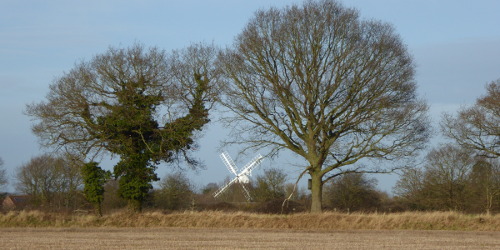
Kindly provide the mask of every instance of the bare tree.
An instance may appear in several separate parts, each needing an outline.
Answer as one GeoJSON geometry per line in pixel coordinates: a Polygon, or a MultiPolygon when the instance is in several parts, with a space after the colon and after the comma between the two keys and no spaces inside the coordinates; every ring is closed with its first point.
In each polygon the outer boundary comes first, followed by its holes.
{"type": "Polygon", "coordinates": [[[475,156],[474,152],[458,146],[449,144],[446,144],[432,150],[427,154],[425,164],[423,169],[417,168],[404,170],[401,176],[395,187],[395,191],[402,204],[413,210],[459,210],[477,213],[482,212],[488,213],[500,209],[500,165],[498,159],[489,158],[481,156],[475,156]]]}
{"type": "Polygon", "coordinates": [[[426,157],[425,174],[425,186],[426,192],[430,194],[428,198],[433,205],[432,208],[444,209],[442,208],[464,210],[467,196],[467,180],[475,161],[474,157],[466,149],[447,144],[435,149],[428,153],[426,157]]]}
{"type": "Polygon", "coordinates": [[[283,170],[275,168],[264,170],[264,174],[256,176],[256,184],[252,192],[253,196],[256,201],[269,201],[282,198],[285,198],[285,186],[287,178],[286,174],[283,170]]]}
{"type": "Polygon", "coordinates": [[[307,1],[301,6],[295,5],[282,9],[259,10],[237,38],[233,49],[227,50],[221,57],[226,83],[223,105],[233,112],[226,120],[233,128],[233,139],[227,143],[247,144],[244,150],[270,148],[270,155],[275,155],[282,149],[290,150],[307,161],[303,174],[308,173],[312,180],[312,212],[321,212],[322,185],[339,174],[351,172],[389,172],[390,168],[368,168],[352,166],[363,159],[380,159],[393,160],[413,155],[424,146],[428,138],[427,105],[416,97],[416,85],[414,81],[414,66],[405,46],[391,25],[376,21],[363,21],[356,10],[346,8],[331,0],[307,1]]]}
{"type": "Polygon", "coordinates": [[[469,187],[471,190],[471,196],[468,200],[468,207],[474,212],[485,212],[489,215],[495,208],[500,211],[500,161],[498,159],[479,158],[473,166],[469,179],[469,187]]]}
{"type": "Polygon", "coordinates": [[[402,202],[412,210],[416,210],[423,209],[424,200],[426,199],[423,194],[422,191],[424,188],[425,175],[424,170],[420,168],[415,167],[413,168],[409,168],[403,169],[399,179],[396,184],[394,188],[394,192],[402,202]]]}
{"type": "Polygon", "coordinates": [[[8,183],[6,171],[4,168],[4,163],[1,157],[0,159],[0,187],[1,187],[7,184],[8,183]]]}
{"type": "Polygon", "coordinates": [[[155,191],[155,205],[161,208],[165,209],[174,210],[187,209],[192,204],[193,196],[193,189],[189,179],[183,172],[177,172],[175,173],[166,175],[160,183],[160,189],[155,191]]]}
{"type": "Polygon", "coordinates": [[[338,209],[350,212],[357,211],[362,211],[377,210],[381,205],[381,194],[376,190],[377,180],[373,178],[369,178],[365,175],[361,173],[352,173],[343,175],[331,180],[330,185],[326,185],[325,195],[332,208],[338,209]]]}
{"type": "Polygon", "coordinates": [[[46,154],[32,158],[28,163],[19,167],[17,171],[17,190],[32,197],[30,199],[34,205],[39,205],[58,209],[65,208],[73,208],[77,205],[75,200],[78,199],[77,195],[78,191],[82,189],[82,181],[79,167],[73,164],[71,158],[55,157],[46,154]]]}
{"type": "Polygon", "coordinates": [[[487,85],[487,94],[477,100],[474,106],[460,110],[456,116],[448,114],[444,114],[441,124],[442,131],[445,136],[452,139],[460,145],[467,148],[478,151],[480,155],[496,158],[500,156],[500,79],[487,85]]]}
{"type": "Polygon", "coordinates": [[[423,169],[409,169],[403,172],[401,178],[397,183],[395,189],[396,193],[404,200],[401,201],[412,209],[435,210],[451,209],[456,210],[465,210],[468,205],[471,188],[469,185],[470,172],[477,161],[468,150],[450,144],[446,144],[432,150],[426,155],[425,164],[423,169]]]}

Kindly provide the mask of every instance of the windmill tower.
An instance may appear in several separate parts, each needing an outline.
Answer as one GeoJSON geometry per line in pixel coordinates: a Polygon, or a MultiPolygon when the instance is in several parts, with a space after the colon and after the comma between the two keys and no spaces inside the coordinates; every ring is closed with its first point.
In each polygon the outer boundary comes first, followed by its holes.
{"type": "Polygon", "coordinates": [[[236,176],[228,183],[222,187],[214,193],[214,198],[216,198],[227,190],[231,186],[235,183],[239,183],[243,189],[245,197],[249,201],[251,200],[251,196],[249,190],[245,186],[245,184],[248,184],[250,180],[249,178],[253,169],[259,165],[262,162],[263,158],[259,153],[257,156],[244,166],[240,173],[237,173],[238,170],[237,167],[227,152],[223,152],[220,156],[223,162],[229,171],[236,176]]]}

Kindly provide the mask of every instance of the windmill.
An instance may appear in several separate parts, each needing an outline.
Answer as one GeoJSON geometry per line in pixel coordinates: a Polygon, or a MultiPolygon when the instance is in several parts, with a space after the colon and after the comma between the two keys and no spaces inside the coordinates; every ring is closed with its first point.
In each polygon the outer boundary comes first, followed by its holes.
{"type": "Polygon", "coordinates": [[[236,177],[229,182],[214,193],[214,198],[216,198],[229,188],[229,187],[235,183],[239,183],[244,190],[244,194],[248,201],[251,201],[251,196],[248,190],[244,185],[249,183],[249,176],[251,176],[251,171],[261,163],[264,158],[259,154],[253,159],[245,165],[239,174],[237,172],[237,167],[227,152],[223,152],[220,156],[225,165],[229,171],[235,175],[236,177]]]}

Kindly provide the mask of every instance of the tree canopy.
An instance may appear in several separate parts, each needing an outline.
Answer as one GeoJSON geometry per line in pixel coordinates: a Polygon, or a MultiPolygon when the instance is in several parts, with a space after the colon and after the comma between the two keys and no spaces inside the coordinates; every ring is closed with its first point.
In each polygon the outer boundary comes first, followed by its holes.
{"type": "Polygon", "coordinates": [[[457,143],[462,146],[476,151],[478,154],[489,157],[498,158],[500,155],[500,79],[487,85],[487,94],[477,100],[474,106],[461,109],[456,116],[448,114],[444,114],[441,126],[443,134],[457,143]]]}
{"type": "Polygon", "coordinates": [[[270,148],[271,156],[284,148],[305,159],[304,173],[308,173],[312,180],[312,212],[321,211],[321,190],[324,183],[335,176],[348,172],[384,172],[388,169],[373,169],[350,167],[362,159],[398,159],[413,155],[424,146],[429,136],[426,104],[417,98],[414,77],[414,64],[405,46],[391,25],[377,21],[360,20],[358,11],[344,7],[336,1],[324,0],[320,1],[307,1],[301,6],[293,5],[283,9],[259,10],[238,36],[232,49],[228,49],[222,56],[221,63],[225,78],[223,105],[233,112],[225,121],[232,123],[234,139],[227,143],[242,143],[247,145],[246,149],[270,148]]]}
{"type": "Polygon", "coordinates": [[[194,166],[197,163],[188,154],[194,145],[194,132],[202,128],[208,121],[208,111],[214,100],[214,83],[218,77],[213,63],[216,57],[216,50],[211,46],[195,45],[181,51],[175,51],[170,54],[153,47],[148,49],[138,44],[126,49],[109,48],[107,52],[96,56],[88,62],[82,62],[58,79],[52,84],[46,101],[40,103],[28,105],[26,112],[38,122],[33,126],[33,132],[40,138],[43,145],[55,147],[77,153],[92,159],[101,153],[109,153],[121,157],[114,168],[114,175],[120,181],[119,195],[128,200],[131,208],[138,211],[148,192],[152,187],[150,182],[158,180],[155,169],[160,162],[171,162],[181,157],[194,166]]]}

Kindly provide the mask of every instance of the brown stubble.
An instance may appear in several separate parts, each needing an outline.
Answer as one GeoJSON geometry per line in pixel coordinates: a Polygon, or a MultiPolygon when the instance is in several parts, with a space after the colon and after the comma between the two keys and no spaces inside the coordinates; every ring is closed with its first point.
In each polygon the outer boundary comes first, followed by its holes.
{"type": "Polygon", "coordinates": [[[359,230],[325,230],[321,231],[309,230],[237,229],[177,228],[35,228],[2,228],[0,236],[0,248],[5,249],[368,249],[498,249],[500,245],[500,232],[429,231],[417,231],[359,230]]]}

